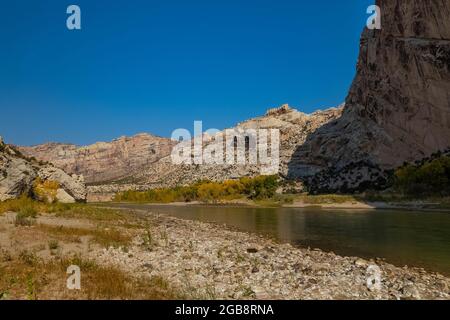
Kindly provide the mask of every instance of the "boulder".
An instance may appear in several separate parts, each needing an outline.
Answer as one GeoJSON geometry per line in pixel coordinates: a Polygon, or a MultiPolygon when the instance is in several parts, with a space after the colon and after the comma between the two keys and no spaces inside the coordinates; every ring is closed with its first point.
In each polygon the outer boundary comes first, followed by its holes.
{"type": "Polygon", "coordinates": [[[35,170],[32,164],[26,160],[18,157],[4,144],[0,142],[0,201],[3,201],[16,198],[23,194],[28,194],[31,192],[32,184],[36,176],[35,170]]]}
{"type": "Polygon", "coordinates": [[[83,181],[84,181],[83,176],[79,176],[75,175],[70,176],[62,170],[58,168],[54,167],[50,165],[46,165],[38,170],[38,175],[42,180],[46,180],[55,181],[59,183],[61,189],[77,202],[82,202],[86,201],[87,193],[86,187],[83,181]]]}
{"type": "Polygon", "coordinates": [[[0,176],[0,201],[3,201],[16,198],[23,194],[28,194],[31,190],[32,183],[35,177],[34,171],[25,163],[21,161],[13,161],[8,163],[8,166],[4,167],[0,176]]]}
{"type": "Polygon", "coordinates": [[[61,189],[61,188],[57,190],[56,198],[58,202],[63,203],[74,203],[76,202],[74,198],[70,195],[63,189],[61,189]]]}

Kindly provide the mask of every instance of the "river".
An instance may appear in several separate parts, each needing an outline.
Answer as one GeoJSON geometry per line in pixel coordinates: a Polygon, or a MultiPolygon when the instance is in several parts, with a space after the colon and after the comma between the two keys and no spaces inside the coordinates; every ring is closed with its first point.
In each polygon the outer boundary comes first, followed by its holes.
{"type": "Polygon", "coordinates": [[[280,241],[303,247],[318,248],[327,251],[332,251],[340,255],[368,258],[378,257],[398,266],[409,266],[422,267],[429,271],[439,272],[445,275],[450,276],[450,213],[400,210],[330,210],[311,208],[262,208],[218,206],[179,206],[136,204],[112,204],[120,207],[142,209],[186,219],[225,224],[243,231],[251,232],[273,237],[280,241]]]}

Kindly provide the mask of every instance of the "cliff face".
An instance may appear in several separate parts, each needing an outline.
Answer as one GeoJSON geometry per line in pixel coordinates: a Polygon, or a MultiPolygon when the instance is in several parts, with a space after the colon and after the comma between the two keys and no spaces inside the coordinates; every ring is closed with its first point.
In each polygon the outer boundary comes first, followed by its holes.
{"type": "Polygon", "coordinates": [[[324,126],[308,137],[306,143],[297,149],[289,166],[289,176],[294,177],[310,177],[312,188],[318,191],[343,191],[360,189],[373,182],[381,186],[385,177],[383,170],[394,168],[404,163],[423,158],[439,150],[443,150],[450,146],[450,0],[377,0],[382,11],[381,18],[382,30],[365,30],[362,35],[356,76],[346,101],[346,106],[342,117],[324,126]]]}
{"type": "Polygon", "coordinates": [[[172,140],[145,134],[139,134],[132,137],[122,137],[111,142],[100,142],[92,145],[80,147],[70,144],[49,143],[32,147],[18,147],[21,152],[28,156],[37,158],[37,159],[50,162],[67,172],[77,174],[83,174],[87,183],[95,183],[115,180],[128,177],[132,175],[136,172],[156,161],[170,154],[173,144],[172,140]]]}

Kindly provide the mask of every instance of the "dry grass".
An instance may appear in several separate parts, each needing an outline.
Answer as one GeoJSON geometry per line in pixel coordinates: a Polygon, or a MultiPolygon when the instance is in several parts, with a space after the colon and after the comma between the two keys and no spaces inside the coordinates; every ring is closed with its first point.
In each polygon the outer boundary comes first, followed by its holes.
{"type": "Polygon", "coordinates": [[[128,214],[122,211],[113,209],[96,207],[85,204],[73,204],[51,203],[36,201],[24,196],[17,199],[0,202],[0,213],[11,212],[33,212],[34,215],[38,213],[53,213],[57,216],[67,218],[76,218],[93,220],[98,221],[118,221],[124,219],[126,219],[128,214]]]}
{"type": "Polygon", "coordinates": [[[9,231],[15,234],[22,233],[30,234],[30,238],[19,237],[19,245],[24,245],[19,249],[9,248],[10,252],[0,249],[0,299],[179,299],[183,296],[171,288],[165,280],[159,277],[138,278],[133,275],[115,267],[100,265],[92,261],[82,259],[78,247],[69,244],[74,243],[79,243],[83,240],[96,243],[104,247],[121,247],[125,249],[130,246],[131,242],[141,225],[138,217],[133,214],[111,209],[94,207],[80,204],[68,205],[40,203],[26,198],[19,199],[0,203],[0,212],[18,212],[20,222],[17,226],[9,231]],[[69,265],[78,265],[81,270],[81,290],[68,290],[65,285],[69,276],[66,271],[69,265]],[[55,214],[44,218],[63,223],[67,221],[68,225],[61,226],[49,224],[35,224],[31,226],[24,221],[34,221],[38,214],[43,212],[55,214]],[[59,250],[60,254],[54,255],[47,252],[46,248],[51,251],[59,250]],[[62,258],[61,252],[72,255],[72,258],[62,258]],[[34,241],[35,246],[30,246],[30,241],[34,241]],[[23,229],[22,225],[30,226],[23,229]],[[69,222],[72,218],[77,221],[69,222]],[[18,250],[24,250],[18,254],[18,250]],[[38,254],[43,258],[38,258],[38,254]]]}
{"type": "Polygon", "coordinates": [[[63,211],[57,212],[55,216],[66,218],[71,218],[86,219],[96,221],[105,221],[109,222],[114,221],[126,220],[128,214],[122,211],[113,209],[96,207],[82,204],[75,204],[70,209],[63,211]]]}
{"type": "Polygon", "coordinates": [[[16,216],[14,223],[16,227],[19,226],[31,226],[35,224],[35,218],[25,215],[21,213],[18,213],[16,216]]]}
{"type": "Polygon", "coordinates": [[[113,247],[127,247],[131,243],[132,237],[117,229],[113,228],[102,228],[98,227],[94,229],[77,228],[58,226],[50,226],[41,224],[35,227],[40,231],[50,236],[62,241],[71,242],[80,242],[80,237],[85,236],[89,236],[93,238],[91,239],[106,248],[113,247]]]}
{"type": "Polygon", "coordinates": [[[28,299],[32,300],[39,299],[126,299],[130,300],[139,299],[176,299],[180,298],[164,279],[159,277],[145,278],[135,278],[114,267],[101,266],[91,261],[83,260],[79,257],[65,258],[56,258],[47,262],[39,259],[30,252],[22,252],[19,257],[5,262],[0,259],[0,299],[28,299]],[[68,290],[65,285],[69,275],[65,272],[70,265],[78,265],[81,270],[81,290],[68,290]]]}
{"type": "Polygon", "coordinates": [[[30,211],[37,213],[53,213],[66,211],[77,205],[54,203],[51,204],[49,203],[35,201],[27,197],[23,196],[17,199],[0,202],[0,213],[11,212],[20,212],[25,210],[30,211]]]}

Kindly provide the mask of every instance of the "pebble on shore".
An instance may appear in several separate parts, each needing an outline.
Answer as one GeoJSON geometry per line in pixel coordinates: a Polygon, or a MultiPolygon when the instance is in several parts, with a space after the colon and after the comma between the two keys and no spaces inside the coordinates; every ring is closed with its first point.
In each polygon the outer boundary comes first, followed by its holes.
{"type": "Polygon", "coordinates": [[[381,260],[371,261],[353,257],[342,257],[335,254],[321,251],[294,247],[289,244],[283,244],[252,234],[234,231],[217,225],[195,221],[184,220],[163,215],[149,214],[148,217],[151,221],[151,244],[139,237],[135,238],[132,246],[126,250],[119,248],[110,248],[92,257],[102,263],[115,265],[137,275],[148,276],[162,276],[167,279],[188,298],[223,299],[450,299],[450,279],[438,274],[426,272],[422,269],[396,267],[381,260]],[[368,285],[368,266],[376,266],[379,270],[379,288],[368,285]]]}

